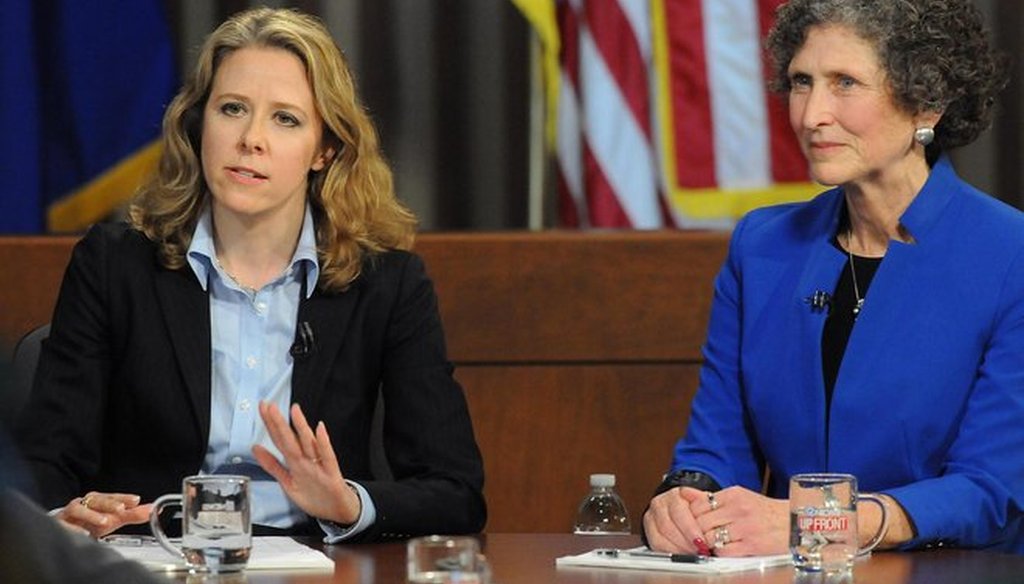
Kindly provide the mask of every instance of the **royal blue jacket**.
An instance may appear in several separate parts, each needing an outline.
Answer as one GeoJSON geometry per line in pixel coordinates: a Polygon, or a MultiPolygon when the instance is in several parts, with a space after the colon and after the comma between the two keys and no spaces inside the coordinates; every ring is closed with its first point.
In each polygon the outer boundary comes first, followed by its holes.
{"type": "Polygon", "coordinates": [[[816,291],[833,292],[848,257],[833,245],[845,199],[841,188],[833,189],[808,202],[760,209],[748,214],[735,228],[726,262],[717,278],[703,365],[686,435],[676,446],[672,468],[704,471],[724,486],[737,485],[760,491],[765,464],[770,468],[769,495],[786,498],[789,476],[799,472],[830,471],[856,474],[861,491],[886,492],[903,505],[918,533],[908,547],[938,543],[1024,552],[1024,214],[965,184],[943,158],[900,220],[912,243],[892,241],[878,269],[850,338],[836,381],[827,430],[821,348],[826,311],[814,309],[806,300],[816,291]]]}

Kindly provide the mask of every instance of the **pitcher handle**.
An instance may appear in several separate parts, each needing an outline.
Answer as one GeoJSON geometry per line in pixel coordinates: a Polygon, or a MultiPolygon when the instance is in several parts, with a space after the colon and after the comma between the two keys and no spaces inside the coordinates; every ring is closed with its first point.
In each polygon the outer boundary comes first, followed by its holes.
{"type": "Polygon", "coordinates": [[[878,495],[866,493],[858,494],[858,501],[869,501],[878,505],[881,511],[881,520],[877,531],[873,538],[862,548],[858,552],[858,556],[862,556],[871,552],[883,539],[887,533],[888,529],[888,506],[878,495]]]}

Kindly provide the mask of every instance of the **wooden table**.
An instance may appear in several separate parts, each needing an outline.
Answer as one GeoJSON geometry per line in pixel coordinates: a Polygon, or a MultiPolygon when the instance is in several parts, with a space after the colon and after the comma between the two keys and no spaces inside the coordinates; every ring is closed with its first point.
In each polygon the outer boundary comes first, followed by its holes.
{"type": "MultiPolygon", "coordinates": [[[[492,567],[495,584],[675,584],[697,583],[734,584],[814,584],[827,582],[822,578],[797,578],[790,567],[772,568],[764,571],[712,577],[624,570],[556,568],[555,557],[584,552],[597,547],[631,547],[640,544],[637,536],[577,536],[566,534],[488,534],[481,537],[484,551],[492,567]]],[[[1024,583],[1024,556],[965,550],[934,550],[913,552],[880,552],[856,564],[853,579],[841,582],[859,584],[1009,584],[1024,583]]],[[[405,583],[405,543],[382,544],[327,546],[323,550],[336,561],[334,573],[283,573],[247,572],[240,578],[224,578],[207,582],[259,584],[396,584],[405,583]]],[[[189,578],[189,582],[205,582],[199,578],[189,578]]]]}

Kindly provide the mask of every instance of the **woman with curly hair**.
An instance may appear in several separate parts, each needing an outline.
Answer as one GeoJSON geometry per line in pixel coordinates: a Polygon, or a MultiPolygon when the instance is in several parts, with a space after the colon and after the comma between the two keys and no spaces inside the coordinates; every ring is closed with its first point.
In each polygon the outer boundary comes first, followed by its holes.
{"type": "Polygon", "coordinates": [[[241,474],[251,476],[256,533],[323,533],[332,541],[480,531],[486,519],[482,464],[464,397],[447,360],[435,295],[421,260],[410,251],[416,219],[395,197],[390,170],[382,157],[374,127],[359,102],[347,64],[326,28],[315,18],[293,11],[262,8],[240,13],[222,24],[205,42],[193,73],[165,112],[162,156],[156,178],[138,194],[130,209],[130,224],[96,225],[76,247],[64,279],[48,340],[44,343],[34,389],[20,433],[24,452],[35,473],[42,500],[63,521],[98,536],[147,519],[152,498],[179,489],[183,476],[198,474],[241,474]],[[385,405],[383,438],[392,477],[376,477],[371,469],[371,423],[379,396],[385,405]]]}
{"type": "MultiPolygon", "coordinates": [[[[1024,215],[961,181],[946,153],[975,139],[990,123],[995,94],[1006,84],[1000,59],[992,51],[978,11],[968,0],[791,0],[780,8],[766,44],[774,62],[774,85],[788,97],[790,120],[815,181],[834,187],[808,202],[757,209],[736,225],[727,260],[717,279],[703,366],[686,435],[676,445],[672,467],[644,515],[645,536],[656,549],[691,552],[710,544],[720,556],[785,553],[789,534],[788,478],[796,473],[828,471],[855,474],[862,490],[880,493],[890,519],[882,547],[962,546],[1024,552],[1024,464],[1024,244],[1024,215]]],[[[883,524],[881,507],[863,504],[858,510],[860,538],[866,542],[883,524]]]]}

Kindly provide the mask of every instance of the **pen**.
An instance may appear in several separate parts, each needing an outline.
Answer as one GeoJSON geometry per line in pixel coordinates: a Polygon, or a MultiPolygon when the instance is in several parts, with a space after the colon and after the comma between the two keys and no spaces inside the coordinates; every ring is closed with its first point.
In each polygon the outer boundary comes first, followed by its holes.
{"type": "Polygon", "coordinates": [[[704,563],[710,560],[709,557],[696,554],[658,552],[651,550],[621,550],[610,548],[601,548],[593,551],[598,555],[616,558],[625,555],[637,557],[641,557],[662,558],[674,563],[704,563]]]}
{"type": "Polygon", "coordinates": [[[633,556],[663,558],[668,559],[674,563],[703,563],[708,561],[708,557],[695,554],[674,553],[650,551],[626,551],[627,555],[633,556]]]}

